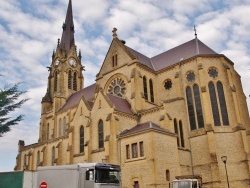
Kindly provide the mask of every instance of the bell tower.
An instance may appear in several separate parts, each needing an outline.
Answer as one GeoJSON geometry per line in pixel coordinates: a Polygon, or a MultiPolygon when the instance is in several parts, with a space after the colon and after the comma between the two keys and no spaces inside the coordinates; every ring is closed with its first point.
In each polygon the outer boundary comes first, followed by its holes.
{"type": "Polygon", "coordinates": [[[81,63],[81,51],[77,52],[77,46],[75,45],[73,15],[72,8],[72,4],[71,0],[69,0],[66,16],[65,22],[63,23],[62,30],[63,28],[61,39],[62,40],[58,39],[57,48],[53,52],[52,57],[52,61],[50,67],[46,67],[49,69],[49,74],[47,87],[47,91],[45,95],[42,100],[42,114],[44,109],[48,108],[53,109],[54,113],[60,109],[64,105],[67,98],[73,93],[82,89],[83,87],[84,78],[82,72],[84,68],[81,63]]]}

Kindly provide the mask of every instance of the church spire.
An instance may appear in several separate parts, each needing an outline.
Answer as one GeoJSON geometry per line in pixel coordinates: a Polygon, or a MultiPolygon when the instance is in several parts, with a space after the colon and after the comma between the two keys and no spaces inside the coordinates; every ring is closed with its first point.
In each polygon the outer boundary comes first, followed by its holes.
{"type": "Polygon", "coordinates": [[[71,0],[69,0],[67,11],[65,22],[64,22],[62,27],[63,29],[63,31],[60,44],[61,49],[67,50],[66,51],[67,54],[69,50],[74,43],[74,28],[73,17],[72,4],[71,0]]]}

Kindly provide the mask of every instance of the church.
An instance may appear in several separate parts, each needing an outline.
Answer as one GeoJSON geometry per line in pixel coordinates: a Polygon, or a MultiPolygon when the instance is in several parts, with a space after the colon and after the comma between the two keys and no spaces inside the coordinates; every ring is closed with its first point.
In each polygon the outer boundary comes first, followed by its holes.
{"type": "Polygon", "coordinates": [[[81,52],[76,50],[75,31],[73,17],[72,2],[69,0],[65,21],[62,28],[62,35],[52,56],[47,83],[47,91],[41,101],[41,116],[38,142],[27,146],[23,140],[19,140],[15,171],[36,170],[38,166],[48,166],[92,162],[109,163],[121,165],[121,187],[128,188],[138,185],[143,188],[166,188],[176,176],[187,175],[202,175],[203,188],[218,188],[227,186],[227,178],[224,164],[220,157],[226,156],[228,177],[231,187],[250,187],[250,122],[248,109],[239,74],[235,71],[233,62],[224,55],[217,53],[198,39],[197,35],[191,40],[153,57],[149,57],[126,45],[126,42],[118,38],[118,31],[115,27],[112,31],[112,40],[102,64],[92,85],[84,88],[84,63],[81,52]]]}

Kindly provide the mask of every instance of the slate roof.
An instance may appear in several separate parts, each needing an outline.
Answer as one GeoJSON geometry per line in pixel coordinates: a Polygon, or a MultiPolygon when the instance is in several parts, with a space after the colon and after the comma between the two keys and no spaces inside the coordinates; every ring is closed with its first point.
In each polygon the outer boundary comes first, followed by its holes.
{"type": "Polygon", "coordinates": [[[141,64],[143,64],[153,70],[158,71],[165,68],[175,64],[179,62],[180,60],[184,60],[193,57],[197,55],[203,55],[218,54],[198,39],[193,39],[187,42],[169,50],[153,57],[149,58],[146,56],[128,47],[127,48],[132,54],[138,58],[141,64]],[[197,53],[197,46],[198,48],[199,53],[197,53]],[[196,45],[196,40],[197,40],[197,44],[196,45]]]}
{"type": "MultiPolygon", "coordinates": [[[[92,84],[94,85],[91,85],[85,88],[74,93],[68,98],[66,102],[60,110],[61,111],[66,110],[75,106],[78,105],[82,97],[84,97],[86,101],[87,101],[93,98],[94,96],[94,95],[96,84],[92,84]]],[[[89,102],[89,103],[92,107],[91,102],[89,102]]]]}
{"type": "Polygon", "coordinates": [[[92,99],[94,96],[95,91],[96,87],[96,84],[93,84],[83,89],[84,96],[87,101],[92,99]]]}
{"type": "Polygon", "coordinates": [[[115,110],[129,114],[133,114],[132,110],[131,112],[131,107],[128,101],[127,100],[120,97],[115,96],[110,94],[107,94],[108,97],[115,107],[115,110]]]}
{"type": "Polygon", "coordinates": [[[151,61],[151,59],[137,51],[127,46],[126,47],[133,55],[139,59],[140,63],[144,64],[145,65],[151,69],[155,70],[154,69],[151,61]]]}
{"type": "Polygon", "coordinates": [[[128,130],[123,131],[120,135],[121,137],[137,133],[147,130],[154,130],[170,134],[174,135],[176,134],[172,132],[166,129],[165,129],[158,125],[150,121],[148,122],[142,123],[135,126],[128,130]]]}

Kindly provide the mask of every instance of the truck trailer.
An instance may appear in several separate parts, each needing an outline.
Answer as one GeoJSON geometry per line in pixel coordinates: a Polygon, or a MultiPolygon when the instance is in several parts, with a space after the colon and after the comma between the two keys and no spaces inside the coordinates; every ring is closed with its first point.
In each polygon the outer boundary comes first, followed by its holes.
{"type": "Polygon", "coordinates": [[[116,188],[120,188],[120,166],[111,164],[97,163],[80,163],[78,164],[72,165],[50,166],[38,167],[37,174],[37,187],[58,188],[116,188]]]}
{"type": "Polygon", "coordinates": [[[9,172],[0,172],[0,188],[38,188],[36,187],[37,179],[37,173],[34,171],[13,171],[9,172]]]}

